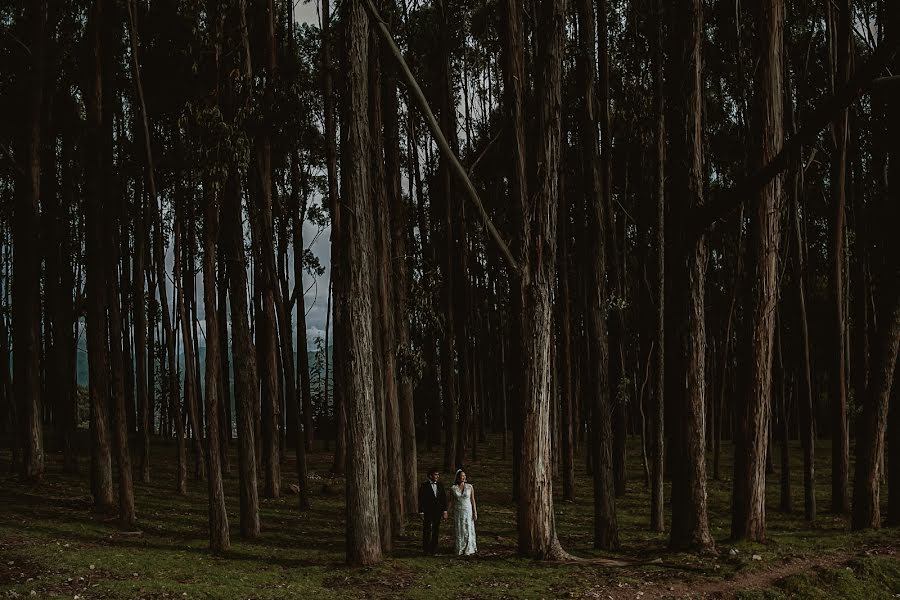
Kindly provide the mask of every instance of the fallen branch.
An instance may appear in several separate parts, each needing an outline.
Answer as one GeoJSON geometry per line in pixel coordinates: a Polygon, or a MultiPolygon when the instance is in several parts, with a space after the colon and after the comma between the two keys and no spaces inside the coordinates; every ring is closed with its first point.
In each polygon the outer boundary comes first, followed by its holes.
{"type": "Polygon", "coordinates": [[[469,198],[475,206],[486,229],[498,248],[509,268],[517,274],[520,270],[520,266],[514,258],[508,246],[490,219],[465,169],[455,155],[444,136],[432,111],[422,91],[405,61],[404,57],[394,41],[388,29],[371,0],[362,0],[371,20],[396,60],[399,66],[413,99],[421,112],[445,159],[449,161],[452,168],[462,183],[469,198]]]}

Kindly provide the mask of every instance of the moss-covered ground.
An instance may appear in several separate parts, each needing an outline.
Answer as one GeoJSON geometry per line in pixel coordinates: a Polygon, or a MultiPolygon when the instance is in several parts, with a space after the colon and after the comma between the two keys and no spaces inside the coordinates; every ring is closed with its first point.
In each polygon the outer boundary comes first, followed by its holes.
{"type": "MultiPolygon", "coordinates": [[[[210,553],[207,546],[205,482],[191,482],[186,497],[174,494],[174,449],[161,441],[153,446],[152,484],[135,483],[139,531],[121,531],[113,517],[92,513],[87,458],[81,459],[82,476],[63,475],[58,457],[51,454],[44,482],[25,485],[9,472],[9,452],[0,455],[0,598],[277,598],[494,598],[637,598],[680,597],[808,598],[900,598],[900,532],[893,529],[851,534],[845,519],[829,514],[829,450],[823,442],[817,452],[819,517],[813,527],[803,520],[799,447],[793,447],[793,513],[778,511],[779,476],[769,476],[767,544],[733,544],[728,540],[730,521],[730,454],[723,456],[722,479],[709,484],[710,525],[718,547],[717,557],[667,553],[667,535],[648,531],[649,494],[645,486],[638,440],[630,440],[628,493],[617,502],[622,548],[618,553],[598,553],[592,549],[592,487],[582,459],[578,463],[576,503],[555,503],[557,529],[562,545],[575,556],[618,558],[633,564],[618,568],[592,562],[542,564],[516,557],[515,507],[511,501],[511,461],[501,457],[499,437],[478,446],[478,458],[466,465],[479,504],[478,557],[463,559],[448,555],[452,542],[449,526],[442,527],[442,554],[432,558],[420,556],[420,524],[414,516],[388,558],[373,568],[349,568],[344,565],[343,480],[328,477],[332,456],[319,447],[309,458],[313,509],[299,513],[295,494],[261,501],[261,534],[256,541],[239,538],[237,470],[225,477],[233,549],[221,557],[210,553]]],[[[420,471],[439,461],[437,449],[420,453],[420,471]]],[[[293,481],[293,458],[283,462],[284,488],[293,481]]]]}

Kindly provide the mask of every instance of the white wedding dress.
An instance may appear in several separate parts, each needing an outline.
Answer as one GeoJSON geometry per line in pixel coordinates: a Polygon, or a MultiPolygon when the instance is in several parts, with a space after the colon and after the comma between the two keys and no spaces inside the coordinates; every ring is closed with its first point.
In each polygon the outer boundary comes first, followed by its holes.
{"type": "Polygon", "coordinates": [[[457,555],[473,555],[477,550],[475,528],[471,498],[474,489],[471,484],[465,483],[464,488],[461,492],[459,486],[454,484],[451,488],[451,497],[453,504],[453,520],[455,536],[455,549],[457,555]]]}

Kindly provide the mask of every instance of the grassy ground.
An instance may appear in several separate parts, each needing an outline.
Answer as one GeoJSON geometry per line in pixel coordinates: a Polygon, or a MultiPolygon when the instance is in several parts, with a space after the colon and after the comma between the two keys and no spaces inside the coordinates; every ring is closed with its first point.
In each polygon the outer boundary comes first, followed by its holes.
{"type": "MultiPolygon", "coordinates": [[[[444,554],[430,559],[420,556],[420,525],[413,519],[390,557],[374,568],[351,569],[344,566],[343,494],[326,494],[325,484],[341,489],[342,481],[328,479],[329,454],[319,451],[310,456],[314,509],[304,514],[295,509],[296,495],[261,501],[262,536],[252,542],[239,539],[237,473],[225,478],[233,549],[221,558],[208,553],[206,537],[206,486],[192,481],[187,497],[173,494],[174,454],[171,445],[154,445],[153,484],[135,484],[140,532],[119,531],[113,519],[91,513],[88,478],[63,475],[54,456],[42,485],[24,485],[8,474],[9,453],[0,455],[0,597],[125,598],[413,598],[648,598],[665,597],[830,598],[900,598],[900,562],[893,554],[900,546],[900,534],[895,529],[851,535],[844,520],[828,515],[828,448],[822,443],[818,451],[820,520],[811,528],[802,519],[802,486],[798,461],[793,468],[794,514],[778,513],[778,476],[769,478],[767,545],[729,544],[730,457],[725,456],[724,480],[709,482],[710,524],[720,552],[716,558],[666,553],[667,536],[647,531],[649,496],[644,486],[638,447],[630,447],[628,494],[617,502],[623,551],[604,555],[593,551],[591,483],[579,460],[576,503],[556,502],[557,529],[563,546],[577,556],[618,558],[636,563],[625,567],[609,567],[590,562],[546,565],[516,558],[515,507],[510,501],[511,467],[509,460],[500,460],[499,440],[493,439],[466,468],[479,501],[478,556],[465,560],[444,554]]],[[[422,452],[420,468],[440,462],[436,453],[422,452]]],[[[451,549],[450,527],[442,527],[442,548],[451,549]]],[[[293,460],[284,463],[285,484],[292,482],[293,460]]]]}

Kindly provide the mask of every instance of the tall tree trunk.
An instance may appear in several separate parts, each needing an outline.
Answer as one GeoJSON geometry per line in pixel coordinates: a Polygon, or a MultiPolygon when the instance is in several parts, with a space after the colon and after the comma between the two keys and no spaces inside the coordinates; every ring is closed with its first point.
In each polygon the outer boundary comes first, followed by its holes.
{"type": "Polygon", "coordinates": [[[569,220],[569,203],[564,196],[561,200],[558,225],[557,294],[556,306],[557,326],[557,357],[559,385],[561,444],[561,457],[563,492],[563,500],[572,502],[575,500],[575,459],[574,452],[572,367],[571,302],[569,268],[568,260],[569,248],[568,224],[569,220]]]}
{"type": "Polygon", "coordinates": [[[183,226],[187,219],[185,211],[192,209],[192,204],[183,196],[186,192],[179,181],[175,186],[181,193],[176,192],[175,202],[183,205],[180,209],[176,207],[174,229],[174,274],[176,301],[183,345],[184,369],[184,398],[191,429],[194,460],[194,479],[201,482],[205,476],[205,462],[203,442],[203,424],[199,415],[197,395],[198,383],[194,367],[195,362],[193,336],[191,329],[191,321],[186,298],[189,294],[194,273],[189,256],[193,240],[183,226]]]}
{"type": "MultiPolygon", "coordinates": [[[[604,257],[613,299],[617,306],[623,299],[623,285],[612,195],[612,130],[610,125],[609,96],[609,45],[607,0],[597,0],[599,66],[598,99],[601,146],[600,151],[600,183],[602,191],[602,201],[606,206],[603,215],[603,227],[607,230],[601,242],[605,246],[604,257]]],[[[618,306],[609,311],[611,318],[607,319],[607,347],[605,360],[608,364],[607,378],[609,410],[612,415],[610,425],[612,440],[610,451],[612,464],[613,486],[615,497],[625,495],[626,477],[626,412],[625,399],[620,397],[619,388],[624,372],[623,356],[624,326],[624,314],[618,306]]],[[[592,36],[584,42],[594,41],[592,36]]],[[[605,300],[603,306],[610,304],[605,300]]]]}
{"type": "Polygon", "coordinates": [[[230,537],[221,470],[220,427],[219,393],[222,389],[218,384],[221,344],[219,322],[219,309],[217,305],[215,265],[219,231],[218,187],[210,182],[205,192],[203,250],[202,262],[204,309],[206,325],[205,386],[207,441],[208,514],[210,547],[214,552],[226,552],[230,546],[230,537]]]}
{"type": "MultiPolygon", "coordinates": [[[[135,198],[137,206],[134,228],[135,234],[135,247],[133,261],[132,296],[134,314],[136,375],[138,414],[138,428],[140,435],[140,464],[141,480],[145,483],[150,483],[150,432],[151,420],[150,403],[147,372],[148,362],[148,330],[146,312],[146,303],[144,282],[146,265],[145,266],[146,233],[149,222],[145,217],[146,211],[144,204],[143,189],[135,198]]],[[[132,6],[130,0],[127,3],[130,11],[132,6]]]]}
{"type": "MultiPolygon", "coordinates": [[[[385,182],[390,218],[391,277],[394,282],[393,301],[397,348],[399,356],[407,356],[411,350],[410,325],[408,302],[409,276],[406,237],[408,218],[408,208],[401,193],[400,122],[396,67],[383,48],[382,53],[382,95],[384,124],[385,182]]],[[[401,487],[407,511],[413,511],[418,501],[417,449],[413,395],[413,374],[401,363],[398,367],[398,404],[400,424],[401,470],[401,487]]],[[[389,0],[387,18],[396,24],[399,20],[395,0],[389,0]]]]}
{"type": "MultiPolygon", "coordinates": [[[[369,111],[371,134],[370,143],[372,164],[373,214],[375,229],[375,247],[373,275],[374,326],[378,328],[375,347],[376,361],[381,367],[376,370],[381,379],[376,381],[376,395],[380,393],[382,414],[375,417],[383,420],[383,438],[379,441],[386,462],[384,471],[379,467],[380,489],[393,487],[394,478],[388,476],[388,471],[402,468],[402,457],[397,372],[393,293],[388,283],[392,270],[390,260],[392,256],[389,205],[384,159],[383,116],[383,83],[381,73],[381,46],[374,37],[376,33],[372,29],[369,56],[370,71],[369,111]]],[[[396,498],[389,498],[387,494],[380,494],[381,505],[388,510],[380,514],[390,518],[381,520],[382,529],[388,533],[388,539],[382,539],[382,548],[389,553],[393,538],[401,536],[404,529],[406,505],[402,484],[396,498]]],[[[402,483],[402,470],[399,478],[402,483]]]]}
{"type": "MultiPolygon", "coordinates": [[[[845,250],[844,246],[848,121],[848,111],[844,108],[833,123],[835,150],[832,156],[831,181],[831,198],[834,217],[831,223],[832,243],[830,256],[832,271],[832,329],[834,344],[831,350],[832,368],[829,374],[832,408],[832,512],[839,514],[847,513],[850,508],[849,493],[849,429],[846,392],[846,347],[844,297],[844,272],[845,250]]],[[[841,87],[849,80],[851,55],[851,25],[852,21],[851,0],[839,0],[836,37],[837,49],[837,61],[834,86],[841,87]]]]}
{"type": "MultiPolygon", "coordinates": [[[[160,304],[160,311],[163,327],[163,334],[166,351],[167,404],[168,418],[170,426],[174,424],[177,451],[176,490],[180,495],[186,493],[187,454],[185,442],[185,429],[181,408],[175,344],[175,333],[168,302],[167,277],[165,269],[165,254],[163,238],[162,206],[157,206],[155,216],[156,224],[154,249],[160,304]]],[[[159,197],[151,193],[153,203],[160,201],[159,197]]]]}
{"type": "MultiPolygon", "coordinates": [[[[258,371],[261,399],[262,462],[265,470],[264,496],[271,498],[279,498],[281,481],[279,442],[280,402],[277,357],[277,326],[275,312],[276,287],[272,242],[274,238],[272,209],[273,201],[271,118],[274,102],[274,88],[277,77],[273,0],[268,0],[261,35],[266,67],[261,73],[265,80],[262,104],[262,123],[254,140],[254,157],[251,180],[251,221],[254,225],[252,238],[259,277],[260,310],[257,316],[257,335],[258,371]]],[[[251,55],[249,36],[245,30],[241,34],[245,56],[251,55]]],[[[247,63],[247,75],[252,74],[249,57],[247,63]]]]}
{"type": "Polygon", "coordinates": [[[106,308],[108,303],[105,268],[103,262],[104,219],[103,212],[105,181],[104,164],[101,154],[103,122],[102,118],[104,85],[102,62],[104,47],[102,31],[106,8],[104,0],[95,0],[88,21],[88,36],[91,46],[91,76],[84,94],[87,116],[85,192],[86,299],[87,311],[86,328],[88,352],[89,392],[91,403],[91,487],[95,509],[100,512],[111,512],[113,508],[112,470],[108,414],[110,382],[106,308]]]}
{"type": "MultiPolygon", "coordinates": [[[[241,180],[236,168],[231,168],[226,180],[222,205],[222,235],[221,239],[228,268],[227,275],[231,311],[232,351],[234,374],[234,388],[239,446],[240,524],[241,536],[248,539],[256,538],[260,532],[256,456],[256,431],[253,405],[258,401],[256,362],[248,318],[247,275],[241,200],[241,180]]],[[[226,21],[225,31],[233,31],[246,26],[245,11],[245,0],[240,0],[234,11],[226,21]]],[[[229,120],[234,118],[236,110],[233,84],[229,84],[225,92],[223,112],[229,120]]],[[[237,69],[249,74],[249,58],[246,54],[235,60],[237,69]]],[[[233,51],[240,48],[233,38],[230,46],[233,51]]]]}
{"type": "MultiPolygon", "coordinates": [[[[343,259],[340,257],[342,224],[338,193],[338,183],[335,115],[332,82],[332,72],[330,24],[331,20],[330,0],[322,0],[322,41],[321,45],[322,59],[322,86],[324,117],[326,166],[328,187],[328,203],[331,216],[331,273],[330,279],[333,285],[341,280],[340,266],[343,259]]],[[[346,413],[344,407],[342,383],[337,375],[343,368],[338,364],[343,350],[338,350],[341,322],[344,318],[343,305],[339,300],[337,289],[332,287],[335,298],[333,313],[334,346],[332,353],[334,362],[333,369],[335,373],[333,395],[335,419],[335,450],[332,471],[336,474],[342,474],[346,461],[346,413]]]]}
{"type": "MultiPolygon", "coordinates": [[[[456,355],[461,353],[461,340],[455,339],[458,331],[454,287],[460,283],[456,281],[456,261],[461,259],[456,253],[455,228],[464,226],[455,219],[457,213],[454,209],[458,199],[455,193],[450,161],[445,157],[440,160],[438,192],[432,200],[435,215],[434,224],[443,235],[435,235],[440,245],[437,254],[440,261],[441,283],[441,310],[443,321],[440,337],[441,379],[444,408],[444,419],[443,428],[445,437],[444,460],[444,471],[451,472],[462,466],[456,462],[461,456],[456,446],[465,442],[458,439],[458,406],[459,394],[456,355]]],[[[440,23],[440,44],[437,80],[440,126],[454,153],[459,149],[456,126],[456,108],[451,61],[451,27],[448,0],[441,0],[439,4],[440,23]]]]}
{"type": "MultiPolygon", "coordinates": [[[[75,376],[76,369],[75,310],[75,276],[72,251],[75,234],[69,214],[75,208],[76,177],[76,153],[73,130],[64,131],[62,144],[61,193],[61,211],[58,237],[59,241],[60,269],[57,306],[54,341],[58,355],[57,362],[59,369],[58,376],[61,382],[59,404],[62,408],[63,470],[68,473],[78,473],[78,450],[76,445],[77,423],[77,400],[75,376]]],[[[70,119],[81,118],[75,112],[76,108],[71,96],[66,94],[66,109],[70,119]]]]}
{"type": "MultiPolygon", "coordinates": [[[[890,440],[896,440],[899,407],[897,403],[897,363],[900,346],[900,247],[894,227],[900,217],[900,203],[897,198],[900,187],[900,119],[895,108],[886,110],[886,135],[878,141],[890,145],[887,149],[888,160],[887,185],[875,205],[876,214],[871,222],[882,224],[876,230],[879,252],[872,254],[878,258],[874,274],[875,319],[879,326],[872,344],[871,369],[862,404],[863,410],[859,423],[853,504],[852,529],[879,528],[881,524],[880,507],[881,467],[890,408],[893,434],[890,440]]],[[[895,449],[896,442],[891,444],[888,464],[890,472],[888,521],[896,525],[898,521],[897,474],[900,455],[895,449]]],[[[894,2],[887,2],[885,12],[886,38],[882,43],[900,41],[900,7],[894,2]]],[[[883,107],[895,107],[900,96],[896,90],[891,90],[885,100],[883,107]]],[[[900,60],[895,60],[894,67],[900,67],[900,60]]]]}
{"type": "Polygon", "coordinates": [[[219,397],[220,415],[220,421],[219,430],[221,438],[220,446],[221,458],[221,467],[223,474],[229,474],[231,470],[229,451],[232,435],[232,391],[229,354],[229,339],[227,323],[228,308],[227,297],[228,283],[226,261],[222,243],[218,243],[217,259],[218,273],[217,290],[218,302],[217,307],[219,318],[220,372],[218,380],[220,387],[219,397]]]}
{"type": "Polygon", "coordinates": [[[651,506],[650,528],[659,533],[665,530],[664,511],[664,459],[665,439],[664,435],[665,397],[665,288],[665,243],[666,239],[665,222],[665,171],[666,151],[665,142],[666,134],[665,111],[663,33],[664,23],[663,0],[654,0],[654,27],[655,25],[653,54],[654,82],[654,103],[656,114],[655,143],[655,183],[654,194],[656,210],[657,289],[655,290],[657,311],[654,392],[654,405],[652,413],[651,506]]]}
{"type": "Polygon", "coordinates": [[[297,287],[296,299],[297,305],[297,321],[296,325],[297,337],[297,373],[296,384],[299,388],[302,399],[302,420],[305,451],[311,451],[314,437],[314,429],[312,399],[307,348],[308,342],[306,330],[306,309],[303,278],[304,267],[302,258],[305,251],[302,229],[306,211],[306,189],[299,174],[299,155],[292,166],[296,165],[297,174],[293,176],[299,187],[295,193],[295,208],[292,215],[294,270],[294,280],[297,287]],[[302,194],[299,186],[303,188],[302,194]],[[304,199],[300,200],[301,195],[304,199]]]}
{"type": "Polygon", "coordinates": [[[299,506],[302,511],[310,507],[306,459],[306,452],[311,449],[311,438],[313,434],[312,407],[307,349],[306,324],[306,313],[303,282],[303,264],[302,257],[305,250],[302,236],[303,217],[306,207],[306,200],[300,201],[302,195],[305,199],[306,190],[299,174],[299,155],[296,155],[291,167],[294,181],[292,220],[293,235],[294,277],[297,288],[297,367],[299,374],[295,378],[293,361],[289,358],[294,352],[289,330],[288,309],[282,304],[279,309],[279,323],[284,322],[281,335],[288,350],[282,353],[284,363],[285,381],[287,386],[288,412],[296,430],[295,441],[295,452],[300,490],[299,495],[299,506]],[[300,400],[295,385],[299,384],[302,397],[302,418],[301,420],[300,400]]]}
{"type": "Polygon", "coordinates": [[[609,197],[604,197],[602,158],[596,135],[598,119],[594,111],[596,104],[594,99],[596,54],[594,43],[596,26],[592,0],[577,0],[579,31],[579,76],[584,102],[581,125],[582,169],[586,183],[590,256],[588,283],[587,327],[591,360],[588,397],[592,397],[592,462],[594,481],[594,547],[600,549],[617,549],[619,542],[614,496],[614,474],[612,450],[612,433],[609,374],[609,351],[606,312],[608,293],[606,284],[608,224],[609,197]]]}
{"type": "Polygon", "coordinates": [[[22,142],[25,168],[15,192],[12,233],[15,250],[13,257],[13,280],[15,290],[12,303],[13,363],[14,368],[13,389],[15,401],[19,407],[19,432],[23,437],[23,455],[20,473],[24,480],[41,480],[44,473],[43,413],[39,364],[41,351],[40,320],[40,278],[39,209],[41,190],[42,105],[44,101],[47,4],[45,0],[35,0],[28,3],[24,16],[31,37],[29,75],[21,93],[28,99],[28,118],[22,142]]]}
{"type": "Polygon", "coordinates": [[[374,230],[370,170],[370,130],[368,120],[369,88],[368,84],[369,22],[361,0],[351,0],[342,7],[345,44],[343,69],[346,79],[342,135],[344,198],[347,209],[340,237],[341,283],[336,289],[337,302],[345,305],[347,321],[336,332],[344,356],[340,361],[339,377],[346,411],[347,458],[346,462],[347,560],[352,566],[378,563],[382,557],[379,523],[379,506],[379,492],[376,459],[377,447],[372,364],[373,350],[370,258],[374,253],[374,230]]]}
{"type": "MultiPolygon", "coordinates": [[[[119,281],[117,273],[119,266],[119,241],[123,199],[114,197],[117,191],[107,189],[106,197],[105,225],[107,243],[105,249],[106,264],[107,290],[109,304],[109,335],[110,359],[109,364],[112,381],[111,411],[113,431],[114,450],[118,472],[119,502],[119,520],[122,527],[132,527],[136,521],[131,463],[129,447],[129,431],[126,404],[125,362],[123,345],[127,339],[123,331],[119,281]]],[[[112,173],[112,118],[109,114],[109,129],[104,134],[104,141],[109,147],[104,150],[105,172],[112,173]]],[[[105,122],[108,115],[104,115],[105,122]]]]}
{"type": "MultiPolygon", "coordinates": [[[[513,198],[516,213],[515,234],[521,270],[511,292],[519,297],[514,302],[523,309],[516,316],[518,320],[516,340],[520,362],[521,417],[518,424],[521,432],[520,468],[517,505],[518,547],[520,555],[543,559],[559,559],[567,556],[557,539],[553,509],[552,482],[550,468],[550,381],[552,326],[551,292],[555,277],[556,216],[559,197],[562,140],[560,119],[562,64],[564,44],[565,0],[542,0],[536,22],[541,70],[537,77],[538,119],[540,140],[538,162],[541,166],[535,193],[527,196],[522,193],[513,198]]],[[[523,106],[524,60],[522,17],[522,6],[514,0],[507,0],[507,61],[505,79],[508,87],[506,112],[512,118],[516,155],[513,160],[514,173],[524,175],[524,121],[523,106]]],[[[524,176],[516,185],[524,191],[524,176]]]]}
{"type": "Polygon", "coordinates": [[[776,325],[777,329],[777,344],[776,348],[778,359],[779,391],[778,395],[780,458],[780,510],[786,513],[792,513],[791,465],[790,450],[788,397],[794,392],[791,386],[790,395],[786,389],[787,372],[784,367],[784,359],[782,339],[783,335],[783,326],[779,317],[776,325]]]}
{"type": "Polygon", "coordinates": [[[707,513],[705,439],[705,355],[706,341],[704,301],[707,248],[704,236],[693,238],[686,233],[690,211],[703,205],[702,65],[703,13],[701,0],[680,0],[671,10],[672,21],[669,28],[672,45],[668,82],[672,90],[667,120],[670,134],[668,160],[670,222],[665,230],[674,233],[666,253],[672,262],[667,266],[667,280],[678,283],[670,287],[666,310],[667,356],[672,359],[666,366],[666,398],[678,420],[673,424],[671,460],[672,474],[672,522],[670,546],[674,549],[712,550],[714,543],[709,531],[707,513]]]}
{"type": "MultiPolygon", "coordinates": [[[[735,451],[732,522],[732,538],[763,542],[766,537],[765,502],[766,460],[771,419],[773,343],[778,294],[777,268],[781,233],[782,184],[780,176],[762,189],[750,213],[750,225],[752,238],[748,274],[753,291],[751,326],[751,354],[749,383],[740,417],[744,424],[735,451]]],[[[757,9],[757,33],[760,38],[760,64],[758,68],[756,107],[759,142],[758,165],[765,165],[780,151],[783,141],[783,57],[784,6],[780,0],[760,0],[757,9]]]]}
{"type": "MultiPolygon", "coordinates": [[[[147,171],[146,175],[150,196],[149,214],[155,223],[153,246],[153,261],[155,266],[164,336],[164,344],[168,362],[165,370],[167,377],[167,391],[162,394],[169,399],[167,408],[170,418],[174,418],[177,450],[176,491],[180,494],[186,493],[186,453],[184,435],[184,426],[179,405],[179,386],[175,361],[175,337],[170,315],[168,302],[167,279],[165,271],[165,251],[163,245],[163,222],[161,200],[156,189],[149,122],[143,90],[137,50],[138,50],[137,26],[134,5],[129,1],[128,7],[130,12],[129,27],[131,45],[132,73],[142,121],[144,150],[147,171]]],[[[97,0],[96,3],[99,7],[104,0],[97,0]]]]}

